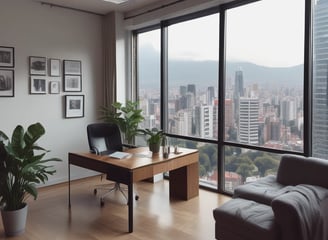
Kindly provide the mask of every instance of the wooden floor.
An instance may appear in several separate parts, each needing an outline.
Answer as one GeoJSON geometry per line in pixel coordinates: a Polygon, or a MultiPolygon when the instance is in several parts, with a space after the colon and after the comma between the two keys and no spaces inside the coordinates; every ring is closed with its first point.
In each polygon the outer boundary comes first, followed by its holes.
{"type": "Polygon", "coordinates": [[[17,237],[5,238],[2,221],[0,225],[0,239],[21,240],[64,240],[68,239],[89,240],[119,239],[124,240],[184,240],[209,240],[214,239],[214,222],[212,210],[231,198],[204,190],[200,190],[200,195],[188,201],[169,201],[169,185],[167,179],[156,183],[140,182],[134,186],[141,199],[134,202],[134,233],[128,233],[128,208],[121,194],[114,194],[108,197],[103,208],[100,207],[99,196],[93,194],[94,185],[102,183],[99,176],[86,179],[72,182],[71,198],[72,206],[70,211],[68,207],[68,184],[60,184],[55,186],[39,188],[39,198],[35,201],[30,197],[28,201],[29,209],[25,233],[17,237]]]}

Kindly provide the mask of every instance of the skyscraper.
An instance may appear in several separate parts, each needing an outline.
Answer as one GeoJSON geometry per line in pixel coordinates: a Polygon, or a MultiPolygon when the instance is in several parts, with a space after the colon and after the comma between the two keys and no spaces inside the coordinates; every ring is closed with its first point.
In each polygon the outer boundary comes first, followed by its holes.
{"type": "Polygon", "coordinates": [[[213,105],[213,101],[215,97],[215,88],[213,86],[209,86],[211,87],[208,87],[207,92],[207,105],[213,105]]]}
{"type": "Polygon", "coordinates": [[[256,98],[240,98],[239,103],[239,110],[240,114],[239,125],[239,139],[240,143],[257,145],[259,142],[259,119],[258,121],[259,115],[259,100],[256,98]]]}
{"type": "Polygon", "coordinates": [[[313,156],[322,158],[326,158],[328,154],[328,84],[328,16],[328,0],[318,0],[315,6],[313,33],[314,64],[313,75],[313,137],[312,135],[313,156]]]}
{"type": "Polygon", "coordinates": [[[239,70],[235,72],[235,94],[239,96],[240,97],[244,96],[244,89],[243,74],[242,70],[239,70]]]}
{"type": "Polygon", "coordinates": [[[290,98],[286,98],[286,99],[281,100],[280,105],[280,118],[282,122],[282,123],[286,125],[288,122],[289,121],[296,120],[296,113],[297,111],[296,106],[296,102],[295,100],[290,98]]]}
{"type": "Polygon", "coordinates": [[[196,85],[194,84],[188,84],[187,87],[187,92],[193,93],[196,97],[196,85]]]}
{"type": "Polygon", "coordinates": [[[244,96],[244,89],[243,76],[243,72],[240,70],[239,70],[235,72],[235,81],[233,97],[234,99],[234,115],[236,122],[237,126],[239,123],[239,99],[244,96]]]}
{"type": "Polygon", "coordinates": [[[205,138],[213,138],[213,106],[201,106],[200,109],[200,137],[205,138]]]}

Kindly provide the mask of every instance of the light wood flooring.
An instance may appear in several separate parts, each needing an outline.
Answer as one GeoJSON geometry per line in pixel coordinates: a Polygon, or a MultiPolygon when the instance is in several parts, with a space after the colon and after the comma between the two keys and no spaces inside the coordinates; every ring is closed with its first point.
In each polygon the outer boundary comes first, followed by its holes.
{"type": "Polygon", "coordinates": [[[94,185],[104,183],[98,176],[81,180],[73,181],[71,187],[71,198],[72,206],[70,211],[68,207],[68,185],[65,183],[39,189],[39,198],[35,201],[30,197],[28,201],[29,209],[25,233],[16,237],[6,238],[3,230],[2,219],[0,226],[0,239],[21,240],[101,240],[109,239],[128,240],[214,240],[214,222],[212,210],[230,199],[229,197],[204,190],[200,190],[199,196],[188,201],[169,200],[169,183],[166,179],[156,183],[144,182],[139,182],[134,186],[141,199],[134,202],[134,233],[128,233],[128,208],[122,195],[117,193],[109,196],[106,200],[104,208],[100,207],[99,193],[96,197],[93,193],[94,185]]]}

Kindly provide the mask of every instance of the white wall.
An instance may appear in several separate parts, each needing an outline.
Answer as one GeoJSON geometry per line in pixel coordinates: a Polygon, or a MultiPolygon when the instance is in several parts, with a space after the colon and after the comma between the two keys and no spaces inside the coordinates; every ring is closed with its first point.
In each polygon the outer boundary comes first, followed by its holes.
{"type": "MultiPolygon", "coordinates": [[[[62,158],[63,162],[56,164],[57,173],[49,178],[48,184],[67,181],[67,156],[70,151],[88,151],[86,131],[87,124],[97,120],[97,108],[101,105],[102,93],[101,87],[102,75],[102,56],[101,17],[90,14],[48,6],[29,0],[0,0],[0,46],[10,46],[15,48],[15,96],[7,98],[0,97],[0,129],[10,135],[17,123],[25,127],[36,122],[41,122],[46,129],[46,134],[38,144],[52,151],[46,156],[62,158]],[[29,56],[40,56],[50,58],[82,60],[82,93],[71,93],[62,91],[63,77],[52,77],[46,76],[47,81],[52,80],[59,80],[61,84],[60,94],[33,95],[29,94],[29,77],[28,60],[29,56]],[[64,95],[85,94],[85,114],[84,118],[64,119],[64,95]]],[[[72,168],[72,178],[77,178],[89,175],[93,172],[80,168],[72,168]]]]}

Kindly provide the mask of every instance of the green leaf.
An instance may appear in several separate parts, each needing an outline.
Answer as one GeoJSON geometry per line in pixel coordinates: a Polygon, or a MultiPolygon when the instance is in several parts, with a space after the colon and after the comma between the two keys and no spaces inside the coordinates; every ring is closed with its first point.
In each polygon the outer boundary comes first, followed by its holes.
{"type": "Polygon", "coordinates": [[[37,189],[36,189],[34,185],[30,184],[25,185],[25,188],[24,188],[27,193],[31,194],[34,198],[34,200],[36,200],[38,195],[37,189]]]}

